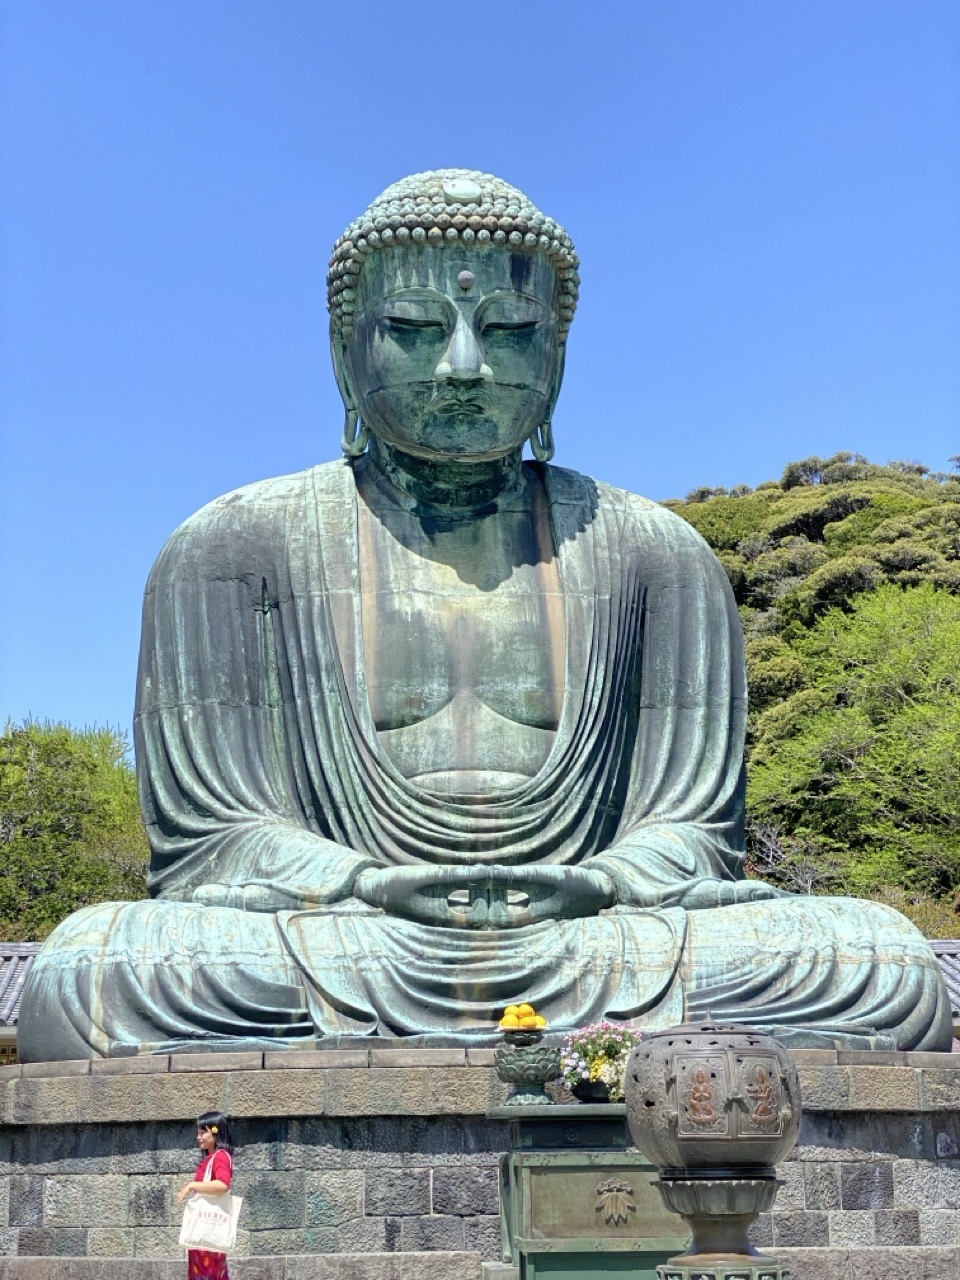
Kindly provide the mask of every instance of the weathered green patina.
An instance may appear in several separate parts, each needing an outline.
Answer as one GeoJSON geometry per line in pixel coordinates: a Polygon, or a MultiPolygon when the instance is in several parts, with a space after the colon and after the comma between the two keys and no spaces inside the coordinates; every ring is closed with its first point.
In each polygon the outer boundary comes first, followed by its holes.
{"type": "Polygon", "coordinates": [[[764,1027],[795,1044],[941,1048],[950,1045],[949,1010],[934,957],[910,923],[877,903],[794,897],[742,877],[744,677],[740,623],[722,568],[694,530],[657,504],[548,464],[552,419],[578,287],[576,254],[566,233],[505,182],[473,171],[441,170],[390,187],[337,245],[329,276],[334,359],[346,412],[343,461],[252,485],[214,501],[175,532],[153,569],[146,593],[136,721],[138,771],[152,850],[152,902],[90,907],[67,920],[48,940],[23,996],[19,1049],[24,1060],[373,1036],[474,1043],[492,1036],[503,1005],[528,999],[559,1028],[610,1016],[657,1027],[711,1015],[764,1027]]]}
{"type": "Polygon", "coordinates": [[[665,1262],[669,1254],[685,1248],[690,1238],[684,1223],[657,1199],[655,1167],[635,1150],[628,1150],[622,1105],[573,1104],[554,1107],[501,1108],[487,1113],[491,1117],[509,1120],[509,1151],[500,1158],[500,1191],[503,1261],[516,1267],[523,1280],[554,1280],[571,1276],[591,1280],[620,1275],[635,1280],[657,1280],[656,1266],[665,1262]]]}

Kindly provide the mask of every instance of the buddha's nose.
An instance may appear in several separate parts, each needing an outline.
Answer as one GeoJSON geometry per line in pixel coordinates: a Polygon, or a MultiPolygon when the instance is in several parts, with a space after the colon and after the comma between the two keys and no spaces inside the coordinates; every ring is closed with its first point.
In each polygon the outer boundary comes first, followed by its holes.
{"type": "Polygon", "coordinates": [[[440,382],[492,382],[493,372],[484,360],[483,349],[471,325],[462,314],[458,314],[457,321],[449,343],[435,370],[435,381],[440,382]]]}

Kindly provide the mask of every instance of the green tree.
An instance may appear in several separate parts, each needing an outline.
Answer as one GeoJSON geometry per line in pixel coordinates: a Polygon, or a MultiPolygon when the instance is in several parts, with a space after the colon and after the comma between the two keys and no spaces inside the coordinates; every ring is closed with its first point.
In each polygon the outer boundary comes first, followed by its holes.
{"type": "Polygon", "coordinates": [[[951,913],[942,924],[959,925],[952,909],[960,877],[960,597],[926,584],[909,589],[887,583],[855,600],[849,610],[831,609],[807,634],[780,648],[769,645],[759,658],[759,671],[772,671],[780,686],[754,721],[749,768],[748,803],[751,814],[755,869],[787,884],[803,869],[815,890],[883,897],[890,888],[917,895],[917,905],[930,898],[950,901],[951,913]]]}
{"type": "Polygon", "coordinates": [[[957,756],[960,728],[955,672],[960,672],[960,454],[951,473],[933,473],[921,463],[899,460],[882,467],[855,453],[790,462],[779,480],[727,492],[702,486],[685,500],[666,503],[704,535],[726,568],[745,626],[751,709],[748,734],[749,864],[752,872],[800,892],[852,893],[881,898],[911,916],[929,936],[959,936],[960,849],[957,756]]]}
{"type": "Polygon", "coordinates": [[[120,732],[111,728],[78,730],[65,725],[30,721],[17,725],[9,723],[0,739],[0,939],[41,940],[67,915],[85,904],[145,897],[149,851],[139,809],[134,772],[127,759],[128,743],[120,732]]]}

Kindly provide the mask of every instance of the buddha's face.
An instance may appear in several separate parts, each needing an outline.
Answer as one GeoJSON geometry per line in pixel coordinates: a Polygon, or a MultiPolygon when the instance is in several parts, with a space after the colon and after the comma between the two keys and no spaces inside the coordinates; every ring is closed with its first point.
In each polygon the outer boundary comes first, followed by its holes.
{"type": "Polygon", "coordinates": [[[344,354],[349,383],[364,422],[379,439],[406,452],[431,459],[489,460],[516,450],[552,412],[561,370],[555,306],[556,278],[552,263],[542,254],[514,253],[498,247],[392,246],[369,254],[360,273],[355,327],[344,354]]]}

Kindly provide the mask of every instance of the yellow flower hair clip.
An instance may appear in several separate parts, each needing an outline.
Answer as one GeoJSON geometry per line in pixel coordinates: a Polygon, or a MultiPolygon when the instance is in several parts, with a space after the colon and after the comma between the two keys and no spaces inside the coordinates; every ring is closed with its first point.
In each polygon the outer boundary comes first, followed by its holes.
{"type": "Polygon", "coordinates": [[[209,1130],[213,1135],[217,1135],[218,1131],[218,1127],[216,1125],[212,1125],[209,1130]]]}

